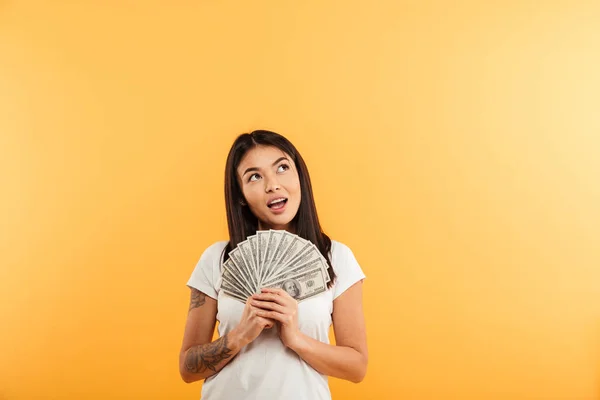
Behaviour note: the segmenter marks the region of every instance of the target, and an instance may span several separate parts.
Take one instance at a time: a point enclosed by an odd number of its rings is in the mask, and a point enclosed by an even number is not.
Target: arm
[[[227,335],[211,342],[216,323],[217,302],[196,289],[192,288],[191,293],[190,305],[179,360],[179,368],[182,379],[187,383],[204,379],[216,373],[226,365],[241,348],[238,338],[233,335]]]
[[[321,374],[351,381],[355,383],[361,382],[366,375],[368,356],[365,324],[362,305],[362,282],[358,282],[334,300],[333,315],[333,322],[336,341],[336,345],[332,345],[321,342],[306,335],[299,331],[297,327],[297,303],[285,291],[278,289],[262,289],[267,292],[256,297],[262,299],[257,306],[264,309],[259,315],[279,321],[282,325],[281,338],[285,345],[296,352],[299,356]]]
[[[290,347],[311,366],[322,374],[358,383],[362,381],[366,375],[368,360],[366,333],[362,304],[362,281],[355,284],[334,300],[333,313],[333,322],[336,345],[326,344],[299,332],[299,337]]]
[[[217,301],[192,287],[190,305],[179,360],[179,368],[182,379],[187,383],[204,379],[217,373],[246,345],[255,339],[265,327],[272,327],[272,322],[256,315],[256,310],[247,302],[239,325],[223,336],[216,340],[211,342],[216,323]]]

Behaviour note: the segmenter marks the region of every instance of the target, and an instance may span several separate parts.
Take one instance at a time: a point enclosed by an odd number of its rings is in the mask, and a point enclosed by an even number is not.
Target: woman
[[[319,400],[331,398],[327,377],[331,376],[358,383],[365,377],[367,366],[367,346],[362,304],[362,282],[365,277],[351,250],[342,243],[332,240],[321,230],[314,201],[308,170],[296,148],[284,136],[268,131],[256,131],[240,135],[234,142],[227,159],[225,181],[226,208],[230,240],[215,242],[203,252],[187,284],[191,289],[191,299],[180,356],[180,373],[185,383],[205,379],[202,389],[202,400],[287,399]],[[261,293],[248,298],[245,304],[229,296],[220,289],[223,262],[228,261],[228,253],[250,236],[265,230],[285,230],[312,242],[327,261],[327,273],[331,279],[326,291],[298,303],[285,289],[262,288]],[[333,322],[336,345],[329,344],[328,331]],[[217,319],[219,338],[211,341]],[[288,288],[293,295],[296,289]]]

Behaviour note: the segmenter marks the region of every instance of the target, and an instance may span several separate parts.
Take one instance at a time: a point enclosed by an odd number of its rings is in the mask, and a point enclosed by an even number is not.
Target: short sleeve
[[[349,247],[339,242],[332,241],[332,262],[334,270],[336,274],[336,280],[333,289],[334,290],[333,299],[338,297],[354,284],[366,278],[366,277],[361,268],[353,253]]]
[[[219,242],[210,246],[203,252],[192,273],[187,283],[188,287],[194,288],[202,292],[213,299],[217,299],[217,281],[219,278],[219,270],[221,254],[222,251],[226,242]]]

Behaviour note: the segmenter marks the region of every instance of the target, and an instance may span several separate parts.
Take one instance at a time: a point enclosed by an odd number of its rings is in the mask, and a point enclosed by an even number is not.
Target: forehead
[[[246,152],[246,153],[240,161],[237,169],[238,173],[242,173],[248,168],[269,168],[278,159],[282,157],[286,157],[290,160],[290,156],[282,150],[273,146],[268,146],[260,145],[252,148]]]

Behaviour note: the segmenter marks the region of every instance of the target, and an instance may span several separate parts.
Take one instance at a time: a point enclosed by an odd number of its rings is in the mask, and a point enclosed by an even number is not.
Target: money
[[[282,288],[284,290],[299,302],[305,299],[321,293],[327,290],[326,282],[321,269],[320,267],[294,275],[290,274],[279,281],[276,282],[268,287]]]
[[[229,258],[223,263],[222,268],[221,290],[227,295],[237,300],[245,303],[246,299],[254,294],[260,293],[262,288],[280,288],[284,290],[299,302],[325,292],[330,281],[327,261],[313,243],[298,236],[282,230],[263,230],[249,237],[229,253]]]

